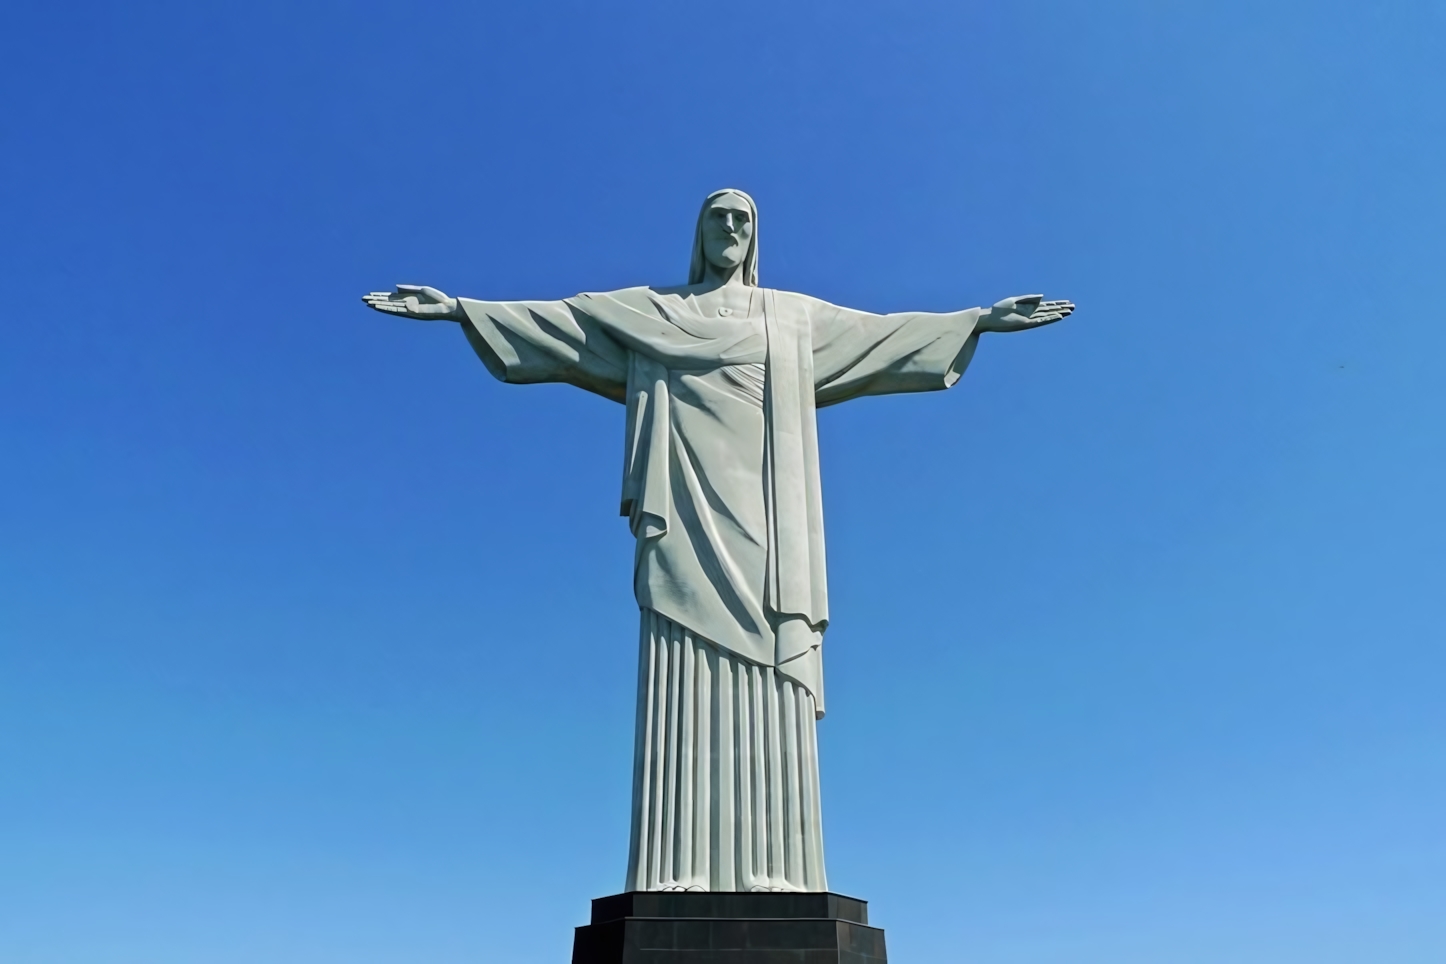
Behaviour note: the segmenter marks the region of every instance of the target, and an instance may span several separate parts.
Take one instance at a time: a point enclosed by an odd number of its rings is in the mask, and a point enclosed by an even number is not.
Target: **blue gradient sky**
[[[616,516],[622,409],[572,388],[496,384],[454,329],[367,313],[357,296],[401,280],[485,298],[542,298],[684,277],[696,204],[709,189],[736,184],[759,199],[762,282],[870,310],[947,309],[1037,290],[1080,303],[1075,318],[1042,332],[987,336],[964,381],[949,393],[856,401],[820,416],[834,620],[827,644],[830,716],[821,726],[826,841],[834,889],[869,899],[897,961],[991,964],[1437,964],[1446,958],[1446,379],[1446,177],[1446,12],[1439,3],[1141,3],[1098,4],[20,3],[7,8],[0,162],[0,958],[11,964],[374,964],[565,961],[588,899],[618,890],[625,860],[636,633],[627,527]]]

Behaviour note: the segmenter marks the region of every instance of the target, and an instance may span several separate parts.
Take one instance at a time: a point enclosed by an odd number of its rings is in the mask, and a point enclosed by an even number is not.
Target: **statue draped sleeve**
[[[626,402],[630,353],[615,340],[598,320],[572,301],[488,302],[459,298],[466,319],[462,327],[474,350],[495,378],[510,383],[563,382],[619,402]]]
[[[978,340],[977,324],[983,308],[947,313],[908,312],[882,315],[850,309],[815,300],[811,313],[813,370],[817,406],[823,407],[863,396],[943,390],[956,383],[971,359]]]

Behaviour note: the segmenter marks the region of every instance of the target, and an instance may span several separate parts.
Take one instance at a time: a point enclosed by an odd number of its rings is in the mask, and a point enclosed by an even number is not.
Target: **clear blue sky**
[[[870,310],[951,309],[1034,291],[1079,302],[1075,317],[1043,332],[987,336],[963,382],[949,393],[856,401],[821,414],[834,622],[827,641],[830,715],[820,728],[830,883],[869,900],[897,961],[987,964],[1437,964],[1446,958],[1446,308],[1446,10],[1438,3],[1137,3],[22,3],[7,8],[0,139],[0,958],[9,964],[528,964],[565,961],[588,900],[620,889],[626,852],[636,629],[627,527],[616,515],[622,409],[572,388],[496,384],[454,329],[368,313],[358,295],[403,280],[483,298],[545,298],[684,277],[696,205],[709,189],[734,184],[759,199],[762,282]]]

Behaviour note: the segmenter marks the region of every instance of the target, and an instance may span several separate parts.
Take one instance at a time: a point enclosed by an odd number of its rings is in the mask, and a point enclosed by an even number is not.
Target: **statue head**
[[[711,194],[705,199],[697,221],[688,284],[699,284],[706,278],[708,264],[723,274],[738,268],[741,272],[741,281],[748,285],[757,286],[757,208],[752,198],[742,190],[722,189]]]

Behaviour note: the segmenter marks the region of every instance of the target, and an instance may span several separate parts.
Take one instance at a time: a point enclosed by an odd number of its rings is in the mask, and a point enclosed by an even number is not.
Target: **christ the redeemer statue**
[[[721,190],[705,199],[697,224],[687,285],[584,294],[559,301],[492,302],[450,297],[433,288],[405,285],[363,299],[379,311],[420,319],[457,321],[491,374],[511,383],[566,382],[627,406],[621,508],[636,539],[634,586],[642,617],[630,849],[626,891],[825,891],[815,722],[825,711],[821,648],[828,612],[815,408],[864,396],[945,389],[956,383],[972,356],[980,333],[1035,328],[1065,318],[1074,305],[1027,295],[957,312],[876,314],[839,307],[809,296],[758,286],[757,206],[742,190]]]

